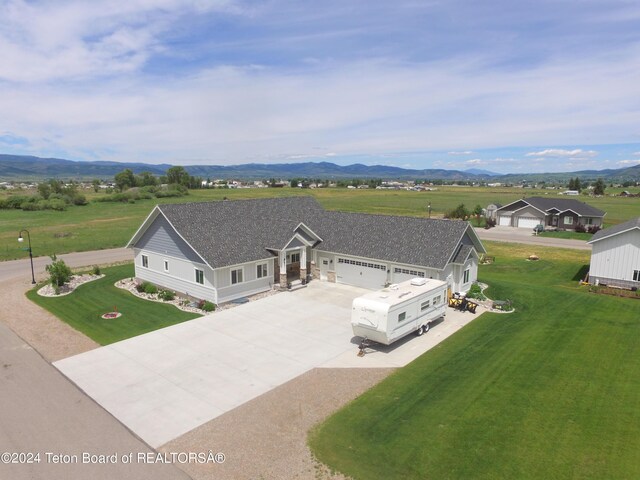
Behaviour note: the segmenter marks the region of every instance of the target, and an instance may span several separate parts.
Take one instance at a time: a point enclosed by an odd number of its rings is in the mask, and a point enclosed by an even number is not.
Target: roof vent
[[[418,286],[422,286],[426,284],[428,279],[424,278],[416,277],[418,278],[413,278],[411,281],[411,285]]]

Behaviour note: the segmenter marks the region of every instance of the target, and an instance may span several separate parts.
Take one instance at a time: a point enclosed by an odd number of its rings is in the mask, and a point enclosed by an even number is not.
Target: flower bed
[[[75,275],[71,277],[70,281],[66,283],[61,287],[57,288],[59,293],[56,293],[56,289],[49,283],[41,288],[37,291],[38,295],[46,297],[57,297],[67,295],[71,293],[79,286],[85,283],[103,278],[104,275],[81,274],[83,275]]]

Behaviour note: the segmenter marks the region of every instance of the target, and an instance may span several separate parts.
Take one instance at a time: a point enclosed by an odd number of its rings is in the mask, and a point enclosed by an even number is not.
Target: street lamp
[[[431,208],[431,203],[429,202],[427,207],[428,211],[428,215],[430,219],[431,213],[432,206]]]
[[[28,248],[24,249],[29,252],[30,261],[31,265],[32,279],[32,284],[36,284],[34,272],[32,250],[30,236],[29,231],[25,229],[24,229],[19,232],[18,242],[21,243],[25,240],[24,239],[22,235],[23,232],[26,232],[28,240]]]

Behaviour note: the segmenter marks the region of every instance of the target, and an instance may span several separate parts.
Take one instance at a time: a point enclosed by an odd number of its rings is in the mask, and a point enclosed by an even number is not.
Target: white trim
[[[244,270],[244,266],[240,266],[242,267],[231,268],[229,272],[229,278],[230,282],[229,286],[237,285],[241,284],[246,283],[245,278]],[[241,271],[241,281],[239,281],[233,282],[233,272],[237,272],[238,270]],[[236,278],[237,280],[237,276],[236,274]]]
[[[549,214],[545,211],[541,210],[533,205],[525,201],[525,202],[527,205],[516,210],[512,210],[513,214],[516,214],[516,212],[520,212],[519,211],[529,207],[533,208],[533,209],[538,211],[544,215],[545,216]]]
[[[150,255],[141,253],[140,255],[141,257],[141,268],[149,269],[149,256]]]
[[[170,271],[170,264],[168,259],[163,257],[163,270],[165,273],[169,273]]]
[[[266,261],[264,262],[258,263],[254,266],[256,266],[256,280],[259,280],[263,278],[268,278],[269,276],[269,263],[270,262]],[[261,266],[265,266],[266,267],[266,271],[263,276],[258,276],[258,267],[260,267]]]
[[[194,267],[195,278],[195,282],[194,283],[198,285],[203,285],[204,287],[205,282],[205,278],[204,271],[205,270]],[[200,272],[202,277],[202,282],[198,282],[198,277],[197,272]]]
[[[157,216],[160,212],[159,206],[157,204],[145,219],[137,230],[131,238],[125,247],[126,248],[134,247],[134,243],[139,240],[138,235],[143,233],[153,222]],[[153,220],[149,221],[151,217],[155,213]]]
[[[300,222],[296,227],[294,230],[294,231],[301,227],[307,231],[310,235],[315,237],[319,240],[317,241],[323,241],[323,239],[318,235],[310,228],[303,222]]]
[[[282,250],[288,250],[301,248],[300,246],[292,247],[288,247],[288,246],[292,241],[296,239],[300,241],[304,246],[311,247],[313,246],[313,243],[311,243],[305,239],[300,235],[296,233],[286,242],[284,248],[283,246]]]
[[[611,238],[620,234],[628,232],[634,230],[640,230],[640,227],[636,226],[633,226],[628,229],[606,235],[604,235],[597,239],[593,239],[587,242],[589,244],[593,243],[609,238]]]

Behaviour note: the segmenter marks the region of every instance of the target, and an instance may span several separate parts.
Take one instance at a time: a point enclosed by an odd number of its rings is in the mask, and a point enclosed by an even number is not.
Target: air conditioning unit
[[[418,286],[422,286],[426,284],[428,279],[424,278],[416,277],[418,278],[413,278],[411,281],[411,285]]]

